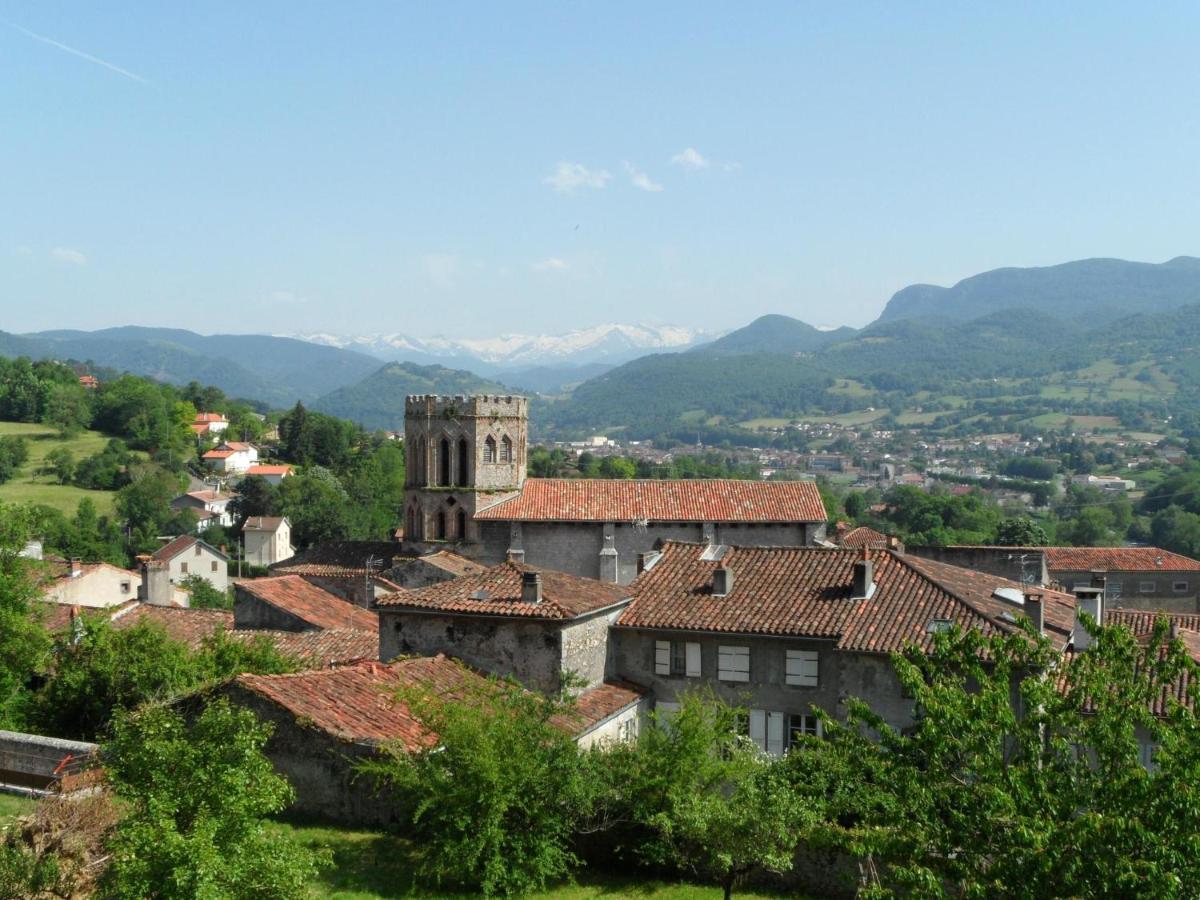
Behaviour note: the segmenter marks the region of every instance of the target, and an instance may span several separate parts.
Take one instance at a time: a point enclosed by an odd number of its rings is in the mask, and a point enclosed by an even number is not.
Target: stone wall
[[[1111,570],[1105,573],[1105,606],[1184,613],[1194,613],[1200,610],[1197,599],[1200,588],[1200,573],[1194,572],[1146,571],[1148,572]],[[1092,584],[1092,571],[1052,570],[1051,577],[1070,593],[1076,585],[1086,586]]]
[[[912,555],[995,575],[1022,584],[1028,576],[1033,584],[1046,585],[1050,579],[1043,552],[1034,548],[983,547],[945,547],[911,546],[906,548],[906,552]]]
[[[296,793],[290,812],[358,826],[385,827],[408,823],[409,816],[390,792],[369,776],[358,772],[355,767],[361,761],[377,758],[377,751],[371,746],[337,740],[322,731],[301,725],[290,713],[252,692],[231,683],[220,690],[234,703],[253,711],[262,721],[274,724],[274,730],[263,751],[277,771],[286,778]]]
[[[901,729],[912,722],[912,701],[903,697],[901,687],[887,656],[836,651],[833,641],[697,634],[614,628],[610,640],[612,674],[649,688],[657,702],[676,702],[686,691],[707,685],[730,704],[791,714],[809,714],[813,705],[840,719],[845,716],[845,700],[853,696],[865,701],[891,724]],[[659,640],[691,641],[701,644],[701,677],[655,674],[655,642]],[[818,654],[818,685],[812,688],[785,684],[785,654],[787,650],[815,650]],[[718,681],[718,646],[750,646],[750,680],[746,682]]]
[[[627,604],[623,604],[619,609],[572,622],[562,629],[561,640],[561,670],[573,672],[586,680],[588,687],[599,685],[604,681],[608,668],[610,626],[615,622]]]
[[[98,751],[97,744],[62,739],[39,735],[0,730],[0,783],[43,790],[60,777],[77,774],[88,766]]]

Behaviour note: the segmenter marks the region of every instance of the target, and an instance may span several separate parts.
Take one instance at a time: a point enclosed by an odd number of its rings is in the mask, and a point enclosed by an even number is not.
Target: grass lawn
[[[349,830],[306,824],[279,823],[276,828],[294,834],[305,846],[332,854],[333,866],[324,870],[312,884],[314,895],[333,900],[386,900],[390,898],[454,898],[475,896],[470,894],[445,893],[423,887],[416,881],[414,873],[415,854],[411,843],[405,839],[373,831]],[[643,900],[708,900],[722,896],[721,888],[638,878],[628,874],[613,874],[582,870],[575,880],[533,896],[542,899],[585,900],[636,898]],[[780,895],[747,890],[735,892],[735,897],[762,898]]]
[[[72,486],[56,485],[51,477],[38,474],[47,454],[58,447],[67,447],[77,461],[100,452],[110,438],[96,431],[86,431],[77,436],[64,441],[59,439],[54,429],[40,424],[0,422],[0,436],[19,435],[27,439],[29,448],[29,460],[10,481],[0,486],[0,503],[32,502],[54,507],[69,515],[74,513],[81,499],[88,496],[94,501],[100,514],[111,514],[114,508],[112,492],[86,490]]]
[[[0,793],[0,828],[2,828],[15,818],[27,814],[33,807],[34,801],[26,797],[4,793]]]

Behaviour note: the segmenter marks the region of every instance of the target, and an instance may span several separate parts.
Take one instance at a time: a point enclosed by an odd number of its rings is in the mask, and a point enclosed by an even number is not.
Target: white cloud
[[[571,193],[580,188],[602,189],[613,176],[608,171],[600,169],[590,169],[579,163],[560,161],[557,165],[553,174],[543,179],[543,183],[549,185],[557,192],[567,194]]]
[[[692,147],[689,147],[679,153],[671,157],[671,163],[693,171],[709,168],[711,164],[709,160]]]
[[[29,37],[82,59],[130,79],[146,85],[150,84],[145,78],[109,62],[60,42],[36,33],[14,23],[9,22],[11,26]]]
[[[84,265],[88,262],[85,254],[75,249],[60,247],[56,247],[51,252],[52,257],[58,261],[75,265]]]
[[[650,192],[659,192],[663,190],[663,186],[653,181],[646,173],[639,170],[631,162],[624,162],[624,167],[630,178],[632,184],[642,190]]]
[[[534,263],[531,268],[535,271],[539,272],[558,271],[564,271],[570,268],[569,263],[561,258],[551,257]]]

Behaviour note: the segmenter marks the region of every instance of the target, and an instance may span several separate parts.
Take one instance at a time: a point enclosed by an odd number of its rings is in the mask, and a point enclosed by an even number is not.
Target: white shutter
[[[749,735],[752,741],[762,750],[766,750],[766,711],[759,709],[751,709],[749,712]]]
[[[766,748],[767,752],[773,755],[782,755],[784,751],[784,716],[782,712],[768,712],[767,717],[767,731]]]
[[[786,666],[785,683],[789,685],[804,686],[818,686],[818,655],[816,651],[798,650],[787,650],[786,655]]]
[[[720,645],[718,649],[718,679],[724,681],[749,682],[749,647]]]
[[[655,641],[655,673],[659,675],[670,675],[670,641]]]
[[[700,677],[701,673],[701,647],[700,643],[686,642],[686,677]]]

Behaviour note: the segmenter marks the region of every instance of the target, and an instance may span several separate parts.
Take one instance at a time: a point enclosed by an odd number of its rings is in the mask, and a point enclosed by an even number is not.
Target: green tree
[[[573,737],[552,720],[569,713],[569,707],[560,701],[529,692],[512,683],[490,678],[486,686],[468,686],[453,699],[429,690],[405,691],[399,698],[438,739],[438,745],[413,756],[400,746],[391,747],[385,760],[365,770],[395,786],[414,810],[413,823],[419,827],[423,846],[421,870],[430,880],[477,890],[487,896],[526,894],[564,876],[578,862],[570,847],[573,832],[587,804],[587,791]]]
[[[181,491],[182,483],[179,477],[155,466],[147,469],[138,474],[132,482],[117,493],[115,506],[131,532],[131,541],[134,549],[143,552],[155,549],[157,536],[172,530],[186,530],[182,523],[176,523],[176,515],[170,507],[170,501]],[[180,524],[180,529],[168,529],[171,524]]]
[[[276,510],[278,515],[286,516],[291,523],[293,540],[300,549],[318,542],[347,539],[350,533],[349,497],[337,478],[331,471],[312,465],[296,475],[284,479],[276,488]]]
[[[634,750],[613,750],[613,763],[631,808],[629,815],[649,835],[638,851],[644,860],[659,866],[677,867],[722,885],[727,900],[741,879],[758,867],[777,872],[790,871],[801,827],[812,818],[812,811],[789,787],[781,762],[762,753],[754,743],[738,734],[738,712],[707,692],[693,692],[683,697],[680,709],[667,718],[657,717],[642,733]]]
[[[75,463],[74,454],[65,447],[57,447],[47,453],[44,460],[44,469],[52,474],[60,485],[66,484],[72,480],[75,472]]]
[[[120,719],[104,751],[105,767],[117,795],[129,805],[110,844],[112,859],[102,884],[102,894],[114,898],[231,898],[253,897],[262,900],[286,900],[308,896],[306,885],[320,867],[321,859],[292,839],[268,826],[267,817],[284,809],[292,799],[292,789],[262,752],[272,727],[222,699],[212,703],[190,724],[176,711],[158,704]]]
[[[228,593],[220,591],[212,585],[210,581],[198,574],[192,574],[184,578],[180,586],[189,593],[191,608],[216,609],[232,609],[232,599]]]
[[[1002,520],[996,528],[995,544],[1003,546],[1045,546],[1050,542],[1044,527],[1025,515]]]
[[[50,638],[38,616],[38,594],[30,563],[19,555],[29,539],[40,532],[41,515],[30,506],[0,505],[0,722],[7,727],[19,726],[19,709],[23,702],[25,687],[31,676],[44,669],[51,644]]]
[[[92,410],[89,392],[77,383],[73,384],[54,384],[49,388],[42,418],[43,422],[56,428],[63,439],[79,433],[90,424],[92,417]]]

